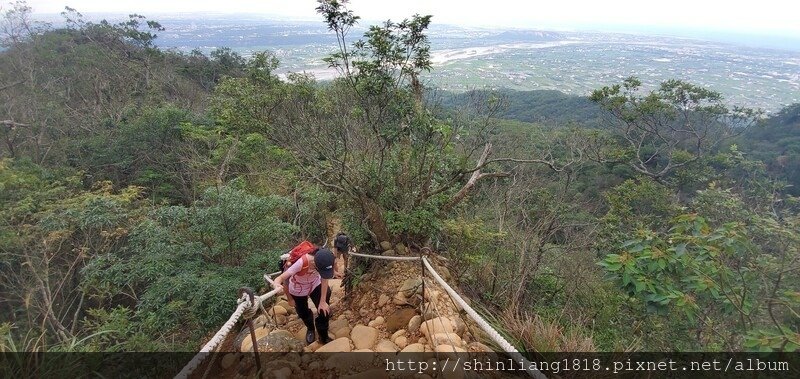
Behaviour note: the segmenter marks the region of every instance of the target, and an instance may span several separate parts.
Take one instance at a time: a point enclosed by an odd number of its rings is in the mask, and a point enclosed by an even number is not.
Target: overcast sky
[[[349,8],[366,20],[403,19],[416,13],[433,15],[434,23],[479,26],[507,26],[528,28],[607,29],[644,26],[663,29],[685,29],[778,35],[795,38],[800,36],[800,1],[794,0],[720,1],[692,0],[566,0],[525,1],[521,0],[490,0],[486,1],[456,0],[352,0]],[[36,13],[59,13],[68,5],[83,13],[100,12],[153,14],[202,12],[241,13],[275,15],[294,19],[317,20],[315,0],[26,0]]]

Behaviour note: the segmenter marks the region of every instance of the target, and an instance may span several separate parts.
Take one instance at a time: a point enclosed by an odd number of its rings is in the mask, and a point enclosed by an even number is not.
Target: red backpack
[[[317,247],[312,243],[306,240],[302,242],[290,250],[289,255],[289,259],[287,260],[283,270],[285,270],[295,263],[299,258],[303,261],[301,270],[296,274],[300,275],[304,275],[308,271],[309,265],[309,259],[307,255],[317,250]]]

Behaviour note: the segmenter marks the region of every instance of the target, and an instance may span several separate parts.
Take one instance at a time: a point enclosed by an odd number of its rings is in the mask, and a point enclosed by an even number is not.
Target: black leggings
[[[318,310],[321,296],[321,289],[322,285],[320,284],[307,296],[298,296],[292,295],[295,302],[295,308],[298,316],[304,323],[308,330],[313,330],[316,324],[316,331],[320,336],[327,335],[330,315],[330,312],[323,314],[322,312],[318,312],[316,319],[313,319],[313,314],[308,305],[308,297],[310,296]],[[331,291],[329,286],[326,297],[326,302],[330,305]]]

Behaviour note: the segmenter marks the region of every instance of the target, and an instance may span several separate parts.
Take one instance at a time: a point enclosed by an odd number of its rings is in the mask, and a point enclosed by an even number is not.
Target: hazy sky
[[[434,15],[434,23],[482,26],[504,26],[538,28],[574,28],[607,29],[645,26],[666,29],[686,28],[695,30],[730,31],[752,34],[769,34],[800,38],[800,2],[795,0],[720,1],[688,0],[549,0],[542,1],[500,0],[477,1],[461,0],[352,0],[349,7],[366,20],[402,19],[416,13]],[[210,12],[282,15],[287,18],[317,20],[315,0],[27,0],[36,13],[59,13],[66,4],[84,13],[97,12],[141,13],[145,15],[188,12]]]

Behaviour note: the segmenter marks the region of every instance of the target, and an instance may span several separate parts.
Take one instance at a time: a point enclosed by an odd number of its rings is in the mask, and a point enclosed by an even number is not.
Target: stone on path
[[[385,321],[386,329],[389,333],[393,333],[408,326],[410,321],[416,316],[416,310],[412,308],[406,307],[399,309],[387,317]]]
[[[346,327],[337,329],[336,331],[332,333],[335,337],[335,338],[348,337],[350,336],[352,329],[348,326]]]
[[[341,337],[343,338],[338,338],[326,344],[319,348],[314,352],[318,353],[322,353],[345,352],[350,352],[352,349],[350,343],[350,339],[346,337]]]
[[[377,327],[383,325],[385,320],[384,321],[384,317],[380,316],[378,316],[373,320],[368,323],[368,326],[373,327]]]
[[[390,340],[394,341],[397,337],[402,336],[406,334],[406,330],[404,329],[400,329],[393,333],[391,337],[390,336]]]
[[[351,332],[350,337],[354,344],[356,349],[371,348],[376,342],[379,334],[378,330],[372,327],[361,325],[356,325]]]
[[[388,303],[391,299],[390,297],[385,294],[381,294],[379,297],[378,302],[378,307],[382,307]]]
[[[349,322],[347,318],[342,317],[337,319],[330,322],[329,325],[329,329],[330,331],[334,331],[338,330],[342,328],[349,327]]]
[[[238,353],[228,353],[223,356],[223,357],[220,363],[221,368],[225,370],[229,368],[235,363],[239,360],[240,356]]]
[[[410,278],[406,280],[399,286],[397,291],[404,294],[406,298],[410,297],[417,292],[421,290],[422,283],[422,279],[418,277],[414,278]]]
[[[432,344],[437,345],[445,345],[462,346],[463,344],[461,337],[454,333],[435,333],[432,338]]]
[[[415,315],[409,320],[408,325],[408,332],[410,333],[414,333],[418,331],[421,325],[422,321],[423,321],[421,316],[419,315]]]
[[[426,321],[421,324],[420,329],[421,331],[430,342],[431,336],[437,333],[455,333],[451,322],[448,318],[444,317],[438,317]]]
[[[403,349],[402,348],[401,353],[406,353],[408,352],[417,353],[425,352],[424,345],[418,343],[414,343],[407,346]]]
[[[278,334],[271,334],[258,339],[258,348],[259,352],[300,352],[304,350],[304,343],[292,337],[280,333]],[[247,339],[243,342],[242,351],[245,352],[249,352],[253,351],[252,347],[252,343],[248,343]]]
[[[408,345],[408,341],[406,336],[398,336],[394,341],[395,344],[401,349],[405,348]]]
[[[399,349],[397,345],[391,341],[387,339],[385,339],[378,342],[375,348],[375,352],[389,352],[394,353],[398,351]]]

